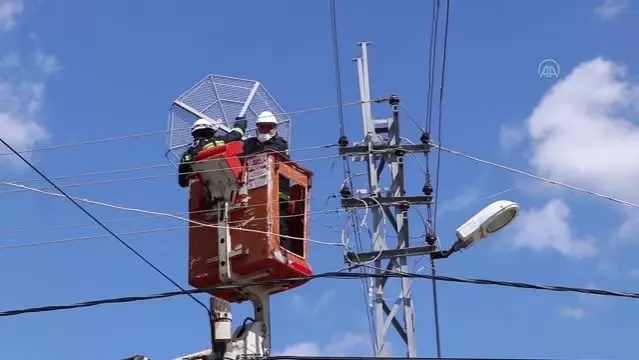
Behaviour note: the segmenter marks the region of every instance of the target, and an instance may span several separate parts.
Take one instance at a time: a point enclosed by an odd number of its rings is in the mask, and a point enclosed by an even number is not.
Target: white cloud
[[[0,136],[10,145],[17,150],[21,151],[30,149],[47,140],[50,136],[39,119],[45,90],[45,85],[42,79],[36,81],[20,79],[16,74],[7,78],[0,78]],[[0,27],[8,29],[15,25],[16,17],[23,9],[23,1],[9,0],[0,0]],[[36,51],[37,64],[47,74],[59,67],[56,58]],[[12,67],[21,66],[17,53],[9,53],[0,59],[0,67]],[[16,157],[0,156],[0,161],[9,161],[15,163]],[[6,153],[8,149],[0,145],[0,153]]]
[[[283,356],[287,355],[292,356],[292,355],[299,356],[322,356],[323,352],[318,343],[314,342],[302,342],[288,346],[280,353],[277,355]]]
[[[560,309],[560,314],[561,316],[579,320],[592,315],[599,311],[609,308],[611,305],[610,299],[606,297],[581,293],[583,294],[577,294],[575,306],[565,306]],[[585,289],[595,289],[600,287],[593,283],[589,283],[583,286]]]
[[[500,130],[500,143],[502,147],[507,151],[520,144],[524,140],[525,134],[523,130],[518,127],[509,124],[502,126]]]
[[[576,307],[564,307],[560,309],[560,312],[561,316],[577,320],[580,320],[586,317],[587,313],[584,309]]]
[[[439,214],[442,215],[447,212],[452,211],[457,211],[465,208],[471,205],[480,199],[480,194],[478,190],[474,187],[467,187],[464,191],[460,193],[451,199],[442,202],[438,209]]]
[[[530,248],[539,251],[550,249],[557,251],[568,258],[577,259],[583,259],[596,256],[598,252],[594,245],[594,240],[588,237],[581,238],[573,234],[569,221],[570,210],[564,202],[558,199],[553,199],[541,208],[534,208],[527,211],[523,210],[517,220],[513,223],[514,235],[512,239],[514,246],[518,248]]]
[[[321,345],[319,343],[310,341],[289,345],[283,350],[275,353],[275,355],[282,356],[286,355],[291,356],[295,355],[300,356],[370,356],[372,352],[370,334],[366,333],[359,334],[348,332],[343,334],[334,335],[328,343]]]
[[[615,277],[619,274],[619,269],[618,264],[608,259],[603,259],[605,260],[600,260],[598,264],[596,270],[600,273],[608,276]]]
[[[617,232],[617,237],[614,241],[614,243],[619,245],[628,244],[637,244],[639,241],[639,216],[637,216],[636,212],[626,212],[626,218],[623,222],[619,228]]]
[[[18,87],[6,82],[0,82],[0,136],[13,147],[20,150],[25,150],[31,148],[39,143],[48,139],[48,135],[45,129],[37,120],[44,89],[43,83],[33,83],[23,82]],[[6,151],[3,146],[2,152]]]
[[[625,67],[603,58],[597,58],[580,64],[548,91],[526,121],[525,129],[532,145],[530,163],[539,175],[633,202],[639,202],[639,169],[634,162],[639,156],[639,86],[627,80]],[[619,230],[616,242],[622,243],[629,239],[638,238],[639,218],[636,212],[625,209],[626,220]]]
[[[605,20],[609,20],[615,18],[626,10],[628,6],[628,0],[604,0],[599,6],[594,9],[594,14]]]
[[[16,52],[12,52],[10,53],[5,55],[0,58],[0,68],[12,68],[19,67],[20,65],[20,59],[17,53]]]
[[[612,303],[610,298],[602,296],[586,294],[579,294],[578,297],[579,308],[589,309],[590,313],[597,309],[599,310],[609,308]],[[602,288],[594,283],[589,283],[583,286],[584,288],[591,289]]]
[[[15,26],[16,22],[16,17],[21,14],[24,9],[24,5],[22,0],[0,0],[0,32],[6,31],[11,29]]]
[[[321,310],[328,306],[330,302],[335,296],[335,291],[331,290],[323,293],[320,297],[315,300],[309,300],[298,294],[294,294],[291,298],[292,306],[296,311],[309,315],[315,315],[319,314]]]
[[[639,179],[639,170],[634,161],[639,157],[639,127],[628,118],[635,114],[639,103],[637,87],[624,81],[625,69],[609,61],[598,58],[578,65],[566,78],[548,91],[527,121],[527,131],[533,142],[533,153],[530,163],[543,176],[613,195],[639,200],[639,189],[635,185]]]
[[[35,59],[34,59],[36,66],[42,70],[46,74],[52,74],[57,72],[61,70],[61,66],[59,64],[56,56],[51,54],[45,54],[41,49],[37,49],[35,53]]]

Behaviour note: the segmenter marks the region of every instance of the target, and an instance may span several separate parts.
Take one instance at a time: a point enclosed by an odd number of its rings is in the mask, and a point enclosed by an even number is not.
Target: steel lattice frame
[[[182,154],[186,147],[191,144],[190,126],[199,117],[208,118],[212,120],[220,120],[223,125],[222,129],[227,132],[233,124],[235,117],[243,115],[248,119],[248,125],[245,137],[251,137],[255,129],[255,122],[259,114],[264,111],[271,111],[278,119],[278,134],[291,142],[291,118],[276,101],[258,81],[218,75],[210,74],[181,95],[174,101],[169,111],[167,143],[166,155],[171,163],[178,164]]]
[[[411,295],[411,280],[402,278],[398,280],[381,277],[388,272],[408,273],[407,258],[414,256],[425,256],[437,250],[436,246],[430,245],[413,247],[410,243],[408,213],[410,206],[427,205],[432,203],[432,196],[406,196],[404,185],[404,153],[428,153],[428,144],[420,144],[409,145],[401,143],[399,115],[399,98],[393,97],[389,98],[393,116],[388,119],[372,119],[367,49],[369,42],[358,43],[362,51],[362,56],[355,59],[358,71],[364,135],[364,141],[353,146],[340,147],[339,154],[364,163],[367,168],[369,189],[363,194],[355,192],[355,196],[342,198],[342,206],[349,209],[365,209],[373,215],[369,228],[372,234],[372,251],[346,254],[347,261],[352,264],[373,264],[376,277],[372,282],[371,296],[375,334],[375,357],[384,357],[388,355],[389,337],[393,332],[404,344],[405,356],[409,358],[417,357],[414,312]],[[391,225],[397,236],[396,244],[391,244],[385,234],[384,218]],[[389,164],[391,182],[386,184],[382,180],[382,172]],[[387,301],[390,292],[400,292],[393,304]]]

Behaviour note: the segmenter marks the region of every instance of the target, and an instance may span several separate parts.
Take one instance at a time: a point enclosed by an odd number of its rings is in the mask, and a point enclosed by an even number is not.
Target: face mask
[[[257,136],[258,141],[263,142],[265,142],[273,138],[274,134],[270,133],[263,134],[259,133]]]

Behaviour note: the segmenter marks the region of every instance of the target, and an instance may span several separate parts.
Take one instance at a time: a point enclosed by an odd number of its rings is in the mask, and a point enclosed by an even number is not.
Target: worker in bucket
[[[263,151],[268,149],[277,151],[288,157],[289,153],[288,142],[277,133],[277,129],[278,121],[275,115],[269,111],[264,111],[258,115],[256,122],[256,133],[255,137],[250,137],[244,141],[244,156],[246,157]],[[280,236],[280,242],[282,247],[291,250],[291,245],[292,239],[285,236],[288,232],[288,225],[287,220],[289,216],[288,206],[290,199],[290,182],[288,178],[280,176],[279,180]]]
[[[189,186],[189,180],[193,174],[192,163],[196,158],[196,154],[200,151],[213,147],[224,145],[229,142],[241,140],[247,127],[247,122],[244,116],[235,118],[235,123],[233,129],[227,134],[219,134],[219,122],[215,122],[210,120],[201,118],[195,121],[191,128],[191,134],[193,138],[193,142],[184,153],[181,159],[178,170],[178,182],[180,187],[184,188]]]
[[[277,133],[278,120],[272,112],[268,111],[265,111],[260,113],[256,121],[256,136],[246,139],[244,143],[244,150],[247,156],[248,155],[256,153],[266,149],[271,149],[281,152],[288,157],[288,142]]]

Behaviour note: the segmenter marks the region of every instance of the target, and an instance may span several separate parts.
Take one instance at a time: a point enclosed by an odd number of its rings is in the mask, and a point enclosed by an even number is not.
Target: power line
[[[65,225],[54,225],[35,228],[31,227],[4,231],[0,231],[0,236],[12,235],[13,234],[38,232],[59,229],[67,229],[96,226],[95,222],[88,222],[88,223]],[[102,220],[103,224],[114,223],[123,223],[134,222],[162,217],[161,215],[149,215],[145,216],[139,216],[107,220]],[[279,199],[267,202],[243,206],[242,209],[253,209],[261,207],[265,207],[271,204],[278,203]],[[192,214],[197,214],[209,212],[211,210],[198,210],[194,211],[183,212],[175,211],[164,211],[171,214],[184,216]],[[338,196],[335,194],[331,194],[324,197],[321,195],[315,196],[310,198],[311,201],[316,200],[325,200]],[[295,199],[288,202],[297,203],[306,201],[306,199]]]
[[[198,222],[179,215],[163,212],[145,210],[131,207],[127,207],[88,199],[87,198],[71,197],[75,200],[86,203],[110,208],[119,210],[146,214],[152,217],[166,217],[186,222],[205,227],[219,228],[220,226],[211,224]],[[7,183],[7,185],[19,187],[27,191],[31,191],[51,196],[60,197],[64,197],[64,195],[22,185]],[[337,243],[321,241],[305,238],[291,236],[290,238],[294,240],[299,240],[317,243],[322,245],[341,246],[346,246],[342,243]],[[257,230],[234,227],[229,226],[228,229],[271,235],[271,232],[265,232]],[[79,240],[83,240],[89,238],[96,238],[93,236],[55,240],[52,242],[67,242]],[[34,246],[39,243],[34,243],[23,245],[19,244],[6,246],[6,248],[11,248],[27,246]],[[331,212],[338,212],[336,209],[314,212],[317,214]],[[264,206],[266,203],[253,205],[254,206]],[[367,206],[367,208],[374,207],[380,205]],[[338,195],[332,195],[326,198],[335,197]],[[196,212],[190,212],[188,213],[206,212],[204,211],[198,211]],[[156,232],[161,230],[152,230]],[[0,246],[0,249],[4,248]]]
[[[459,156],[484,164],[500,168],[501,169],[528,177],[537,180],[562,187],[593,196],[607,200],[635,208],[639,208],[639,204],[596,192],[590,190],[565,183],[551,179],[535,175],[531,173],[511,167],[479,158],[448,148],[442,147],[436,144],[432,144],[433,147],[439,148],[443,151]]]
[[[433,94],[434,90],[435,74],[436,53],[437,47],[437,36],[439,20],[439,14],[440,0],[433,0],[433,4],[431,22],[431,33],[429,47],[428,80],[427,107],[427,111],[425,123],[425,127],[430,133],[431,127]]]
[[[548,178],[542,177],[519,169],[483,159],[455,150],[441,146],[431,142],[430,146],[445,152],[487,165],[493,166],[507,171],[515,173],[537,180],[569,189],[586,194],[634,208],[639,208],[639,204],[633,202],[597,192],[573,185]],[[403,151],[410,153],[407,149]],[[376,151],[372,151],[371,153],[376,153]],[[513,189],[508,189],[505,192]]]
[[[336,13],[336,7],[335,0],[331,0],[330,3],[331,30],[332,40],[332,44],[334,59],[335,84],[336,88],[336,95],[338,106],[338,115],[340,135],[345,137],[345,129],[343,109],[342,87],[341,82],[340,61],[339,54],[338,37]]]
[[[446,0],[446,11],[442,60],[442,66],[440,79],[440,88],[438,110],[438,121],[437,138],[438,143],[442,142],[443,106],[446,64],[450,16],[450,0]],[[437,283],[433,277],[432,283],[433,303],[437,353],[438,358],[442,358],[441,338],[439,312],[438,304]],[[434,233],[436,234],[438,207],[438,196],[440,192],[441,160],[441,149],[437,154],[437,162],[435,172],[434,201],[433,208],[433,220],[432,224]],[[431,276],[437,276],[436,267],[434,259],[430,258],[430,262]]]
[[[639,293],[614,291],[590,288],[584,288],[556,285],[544,285],[518,282],[473,278],[465,278],[444,276],[438,275],[434,277],[431,275],[411,273],[387,273],[378,275],[369,273],[352,273],[340,271],[321,273],[306,277],[296,277],[250,282],[240,285],[223,285],[202,289],[195,289],[180,291],[158,293],[147,295],[107,298],[64,305],[51,305],[10,310],[0,312],[0,317],[8,317],[31,313],[38,313],[58,311],[97,306],[105,304],[125,303],[167,298],[185,295],[194,295],[216,290],[240,289],[249,286],[274,284],[298,281],[310,281],[321,278],[332,279],[342,279],[381,278],[401,278],[424,279],[430,280],[434,278],[438,281],[471,284],[482,286],[490,285],[503,287],[555,292],[576,293],[624,298],[639,299]]]
[[[332,41],[332,45],[334,60],[336,94],[338,105],[338,117],[340,138],[339,141],[340,143],[346,140],[346,134],[344,116],[342,102],[342,88],[340,66],[338,34],[336,8],[336,0],[330,0],[330,7],[331,29]],[[362,287],[364,303],[366,309],[366,313],[373,352],[376,347],[376,338],[374,332],[374,323],[370,312],[368,309],[366,280],[362,280]],[[359,217],[356,211],[348,211],[350,220],[353,224],[353,229],[357,251],[362,252],[363,248],[359,226]],[[353,189],[353,179],[351,165],[346,156],[342,157],[343,174],[348,183],[350,189]]]
[[[261,231],[253,229],[234,227],[228,226],[224,227],[207,223],[204,223],[173,214],[155,211],[146,210],[130,207],[121,206],[99,201],[91,200],[86,198],[72,197],[69,196],[65,193],[60,194],[29,187],[23,185],[9,184],[15,186],[42,194],[51,196],[71,198],[75,203],[77,201],[110,208],[124,211],[140,213],[151,215],[157,215],[183,221],[197,225],[214,228],[223,228],[253,233],[272,235],[279,235],[272,232]],[[344,246],[343,244],[339,243],[320,241],[307,238],[291,236],[286,236],[289,238],[295,240],[301,240],[325,245],[338,246]]]
[[[165,273],[127,243],[105,225],[75,200],[60,188],[34,165],[25,158],[10,145],[0,136],[0,142],[18,157],[35,172],[37,173],[57,190],[65,197],[106,231],[110,234],[136,256],[168,281],[180,290],[185,291],[185,289]],[[203,303],[193,295],[189,295],[193,300],[206,309],[207,313],[211,314],[208,306]]]
[[[59,229],[68,229],[93,226],[96,226],[95,222],[90,222],[86,223],[65,225],[53,225],[36,228],[32,227],[2,231],[0,231],[0,236],[13,235],[11,234],[38,232]],[[104,223],[124,223],[166,217],[163,215],[148,215],[106,220],[101,221]],[[310,197],[310,201],[325,201],[327,205],[329,200],[333,198],[338,198],[339,195],[333,193],[327,194],[317,195]],[[167,210],[163,212],[165,213],[182,216],[209,212],[211,210],[200,210],[183,212]],[[277,203],[281,200],[274,200],[261,203],[246,205],[241,208],[245,209],[254,209],[274,203]],[[25,188],[17,184],[8,183],[5,185],[20,187],[27,191],[33,191],[40,190],[42,189],[29,188]],[[288,201],[293,203],[304,202],[308,199],[295,199]],[[340,198],[347,199],[355,198],[356,197],[344,198],[340,196]],[[53,195],[56,193],[51,193],[48,195]],[[333,228],[331,230],[339,232]],[[60,196],[59,194],[54,196]]]
[[[62,188],[81,187],[116,183],[133,181],[157,179],[169,177],[177,177],[177,173],[172,173],[170,174],[164,174],[143,176],[102,180],[76,183],[61,185],[59,186]],[[329,156],[325,156],[310,158],[293,160],[283,161],[280,163],[300,163],[314,161],[334,159],[340,156],[338,155],[331,155]],[[186,172],[183,174],[190,174],[205,173],[218,171],[222,171],[225,169],[213,169],[209,170]],[[15,189],[17,190],[1,191],[0,195],[25,192],[25,189]],[[18,183],[12,182],[0,181],[1,184],[12,186],[19,185]],[[39,190],[46,190],[55,189],[55,187],[44,187]]]
[[[37,152],[48,150],[55,150],[65,148],[88,145],[107,142],[131,139],[155,135],[164,135],[172,130],[162,130],[156,131],[139,133],[124,135],[113,137],[76,142],[47,146],[20,151],[21,154]],[[282,113],[276,113],[273,115],[288,115],[333,109],[341,105],[332,105],[328,106],[308,108],[293,111],[289,111]],[[364,101],[353,101],[342,104],[342,106],[349,106],[361,104]],[[0,153],[0,156],[14,155],[13,151],[12,152]],[[372,99],[367,102],[377,102],[383,99]],[[252,119],[257,117],[247,117],[247,119]],[[173,129],[174,131],[178,129]]]
[[[157,169],[170,167],[171,169],[176,167],[172,164],[162,163],[164,164],[157,164],[138,167],[130,168],[122,168],[110,170],[63,175],[62,176],[50,177],[51,180],[59,180],[73,178],[77,178],[95,176],[106,175],[130,172]],[[324,144],[315,146],[300,148],[289,149],[290,153],[296,152],[327,149],[338,146],[335,144]],[[9,181],[14,183],[23,184],[34,182],[40,182],[45,181],[40,178],[34,178],[32,179]],[[252,155],[237,156],[240,158],[247,157]],[[204,160],[200,162],[211,161],[209,160]]]
[[[39,242],[25,243],[6,245],[0,245],[0,251],[20,248],[41,246],[66,243],[83,241],[99,239],[109,237],[109,234],[103,234],[101,235],[92,235],[76,237],[71,237],[53,240]],[[122,236],[141,235],[153,233],[165,232],[181,230],[186,230],[182,225],[177,227],[170,227],[146,229],[118,233],[118,236]],[[334,209],[329,209],[307,213],[310,216],[343,212],[346,210],[339,208]],[[271,217],[264,217],[252,218],[251,221],[265,220]],[[300,215],[286,215],[284,216],[280,216],[280,218],[292,218]],[[242,223],[246,220],[239,220],[237,221],[229,221],[229,223]],[[208,227],[204,225],[194,225],[193,228],[197,228]]]
[[[437,35],[439,24],[440,0],[434,0],[433,4],[431,24],[431,33],[429,55],[429,72],[428,105],[427,114],[425,127],[430,137],[432,133],[432,117],[435,80],[436,54],[438,39]],[[425,181],[425,187],[430,193],[434,192],[434,203],[432,206],[429,204],[427,208],[428,218],[427,222],[430,229],[425,229],[431,236],[431,241],[438,245],[438,240],[436,235],[437,211],[439,188],[441,154],[438,152],[435,174],[435,178],[434,191],[431,185],[430,166],[430,160],[429,153],[425,153],[426,168]],[[448,0],[444,37],[442,67],[439,100],[437,137],[439,142],[442,136],[442,117],[444,77],[445,70],[448,30],[450,2]],[[437,289],[437,283],[433,277],[432,284],[432,290],[436,351],[438,359],[442,357],[440,326]],[[436,277],[436,264],[431,257],[430,262],[431,275]]]
[[[446,0],[446,12],[443,49],[441,77],[438,110],[438,121],[437,142],[441,144],[442,135],[443,105],[445,78],[445,74],[446,66],[448,41],[450,12],[450,0]],[[435,186],[435,196],[433,222],[434,229],[436,232],[439,185],[441,158],[441,151],[438,151],[437,158]]]
[[[22,154],[37,152],[49,150],[55,150],[65,148],[88,145],[107,142],[123,140],[132,139],[154,135],[164,134],[168,133],[166,129],[161,131],[156,131],[150,132],[138,133],[107,138],[98,139],[54,145],[30,149],[18,152]],[[1,156],[15,155],[13,152],[6,152],[4,153],[0,153],[0,157]]]

